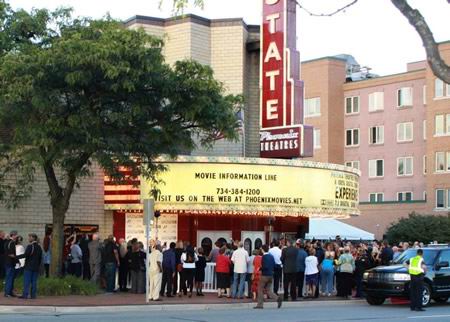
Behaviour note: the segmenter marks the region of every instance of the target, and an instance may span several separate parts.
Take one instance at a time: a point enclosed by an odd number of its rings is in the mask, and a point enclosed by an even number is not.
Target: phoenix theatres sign
[[[266,158],[294,158],[312,156],[313,148],[313,128],[303,124],[303,84],[300,78],[300,55],[296,48],[296,0],[263,0],[263,21],[261,27],[261,107],[260,156]]]

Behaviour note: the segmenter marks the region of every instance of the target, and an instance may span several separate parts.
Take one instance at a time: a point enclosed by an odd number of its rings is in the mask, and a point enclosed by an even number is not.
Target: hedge
[[[37,296],[57,296],[80,295],[95,295],[99,293],[99,289],[98,286],[92,283],[73,276],[67,276],[63,278],[49,278],[41,277],[38,279]],[[19,277],[15,282],[14,286],[16,294],[22,294],[23,290],[23,277]],[[3,292],[4,286],[4,281],[0,279],[0,292]]]

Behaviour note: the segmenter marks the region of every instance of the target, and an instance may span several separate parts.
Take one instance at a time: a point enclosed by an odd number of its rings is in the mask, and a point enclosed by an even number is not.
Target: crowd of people
[[[333,241],[317,241],[291,240],[287,238],[274,239],[271,244],[253,250],[245,249],[243,242],[218,240],[206,255],[202,248],[195,248],[187,242],[164,244],[152,240],[150,252],[146,252],[143,243],[135,239],[128,241],[120,238],[117,242],[112,235],[101,242],[98,232],[88,236],[74,233],[66,239],[63,252],[63,274],[70,274],[101,285],[108,293],[119,292],[146,293],[146,274],[149,274],[149,292],[150,300],[159,301],[164,297],[184,296],[193,297],[194,288],[196,296],[203,296],[203,287],[207,262],[215,263],[215,274],[214,285],[217,290],[217,296],[236,299],[251,298],[258,303],[256,308],[262,308],[264,298],[276,298],[281,306],[282,300],[336,296],[346,298],[362,296],[362,280],[364,271],[375,266],[388,264],[408,248],[424,246],[417,242],[412,245],[405,243],[393,246],[385,242],[350,242],[341,240],[339,236]],[[0,230],[0,267],[0,278],[5,278],[5,296],[14,296],[14,279],[24,274],[24,289],[23,298],[36,298],[36,283],[41,270],[48,277],[51,258],[51,233],[47,231],[41,247],[35,234],[29,234],[29,245],[25,248],[21,237],[14,230],[7,236]],[[146,255],[149,254],[149,269],[146,265]],[[283,289],[283,293],[279,292],[280,285]]]

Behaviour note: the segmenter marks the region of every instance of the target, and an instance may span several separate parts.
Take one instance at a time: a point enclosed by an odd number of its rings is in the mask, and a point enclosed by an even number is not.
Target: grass
[[[37,294],[39,296],[58,296],[81,295],[87,296],[91,295],[95,295],[99,293],[99,289],[98,286],[92,283],[73,276],[67,276],[63,278],[57,278],[51,277],[49,278],[41,277],[38,279]],[[18,294],[22,294],[23,288],[23,277],[19,277],[21,278],[16,279],[14,284],[15,288],[15,292]],[[0,279],[0,291],[3,292],[4,286],[4,281]]]

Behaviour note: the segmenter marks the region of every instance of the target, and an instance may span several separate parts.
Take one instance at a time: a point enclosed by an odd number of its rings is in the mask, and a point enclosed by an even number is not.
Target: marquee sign
[[[313,129],[309,126],[303,125],[303,83],[300,79],[300,56],[296,48],[296,0],[263,0],[263,21],[261,25],[261,113],[260,150],[261,157],[293,158],[298,157],[312,156],[312,145]]]

